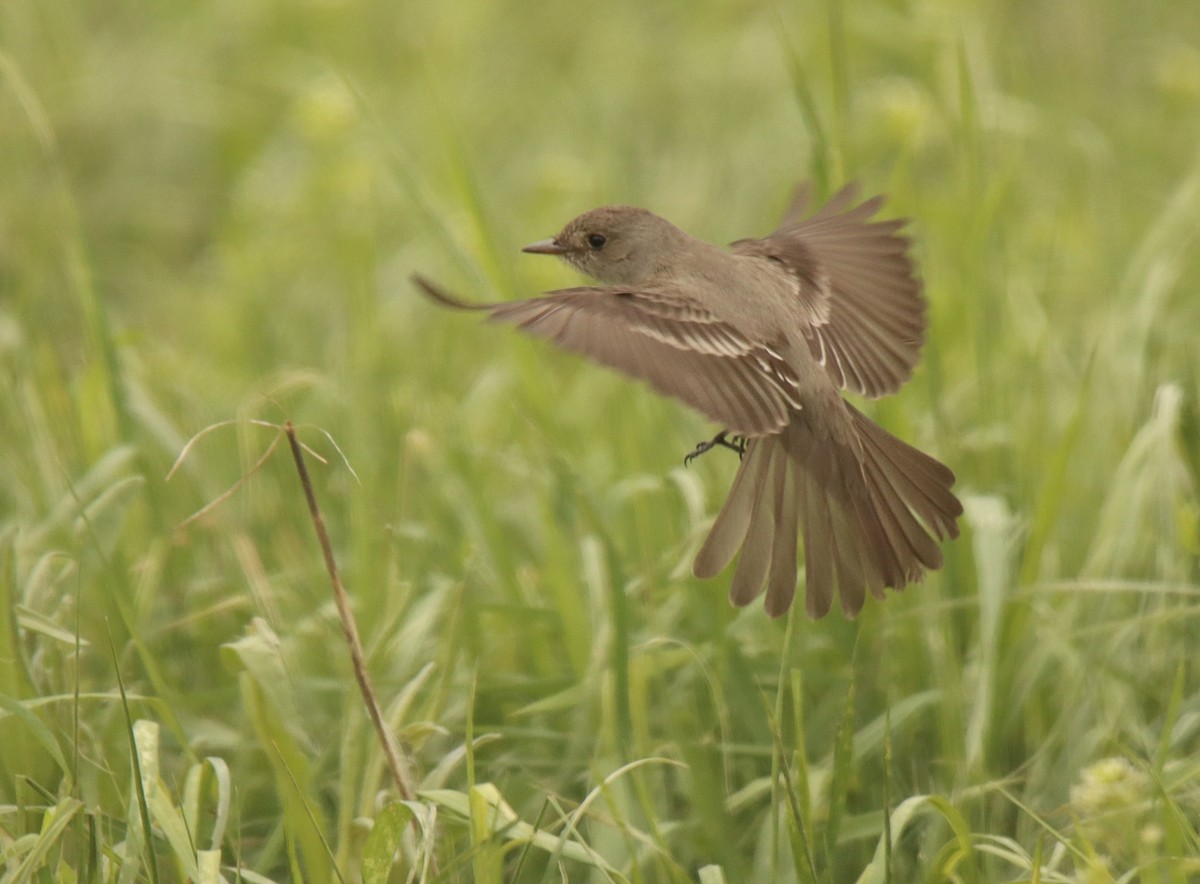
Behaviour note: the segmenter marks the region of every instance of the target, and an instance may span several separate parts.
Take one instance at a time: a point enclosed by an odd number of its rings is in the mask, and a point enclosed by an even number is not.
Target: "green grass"
[[[52,881],[227,880],[782,882],[1190,881],[1200,876],[1200,408],[1200,7],[1186,0],[1132,6],[1107,0],[1012,4],[524,3],[97,3],[10,0],[0,10],[0,879]],[[694,581],[689,561],[734,472],[733,458],[711,455],[685,471],[681,456],[714,428],[636,385],[516,334],[431,308],[406,281],[417,270],[471,296],[507,299],[575,281],[568,268],[517,251],[598,203],[639,203],[716,242],[769,231],[800,177],[827,193],[851,178],[891,195],[888,211],[909,217],[931,307],[924,363],[901,395],[870,406],[878,420],[955,467],[967,514],[942,572],[849,620],[769,622],[760,609],[730,610],[724,580]],[[420,800],[398,805],[352,676],[311,523],[285,444],[254,469],[286,418],[328,463],[310,465],[385,713],[411,753]],[[191,436],[220,423],[193,445],[169,482],[166,475]]]

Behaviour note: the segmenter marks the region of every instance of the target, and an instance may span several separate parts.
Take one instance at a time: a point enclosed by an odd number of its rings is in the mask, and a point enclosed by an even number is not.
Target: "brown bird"
[[[843,611],[851,617],[861,609],[867,592],[882,599],[885,587],[901,589],[943,563],[937,539],[957,536],[962,505],[950,490],[956,478],[948,467],[886,432],[841,397],[842,388],[873,398],[894,392],[912,375],[925,330],[924,304],[900,220],[872,221],[884,200],[880,196],[855,206],[857,189],[847,186],[817,213],[805,218],[811,190],[802,185],[778,230],[765,238],[738,240],[727,251],[696,238],[644,209],[622,206],[601,207],[571,220],[556,237],[526,246],[525,252],[558,256],[604,285],[556,290],[537,298],[497,304],[466,304],[418,275],[413,281],[442,305],[479,310],[647,382],[726,428],[688,457],[722,444],[744,453],[731,490],[694,562],[693,574],[704,579],[720,573],[741,550],[730,588],[730,603],[744,607],[766,589],[765,611],[774,618],[788,611],[796,589],[799,533],[803,532],[806,572],[806,611],[814,619],[829,612],[836,587]]]

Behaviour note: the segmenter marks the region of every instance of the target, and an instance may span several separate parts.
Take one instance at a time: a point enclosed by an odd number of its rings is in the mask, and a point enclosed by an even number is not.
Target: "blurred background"
[[[193,847],[215,847],[224,870],[268,879],[506,881],[1190,880],[1200,872],[1200,674],[1194,659],[1200,542],[1200,340],[1200,6],[1193,2],[714,2],[568,4],[223,0],[157,3],[7,0],[0,12],[0,617],[0,835],[6,877],[195,879]],[[639,204],[716,243],[771,231],[801,178],[827,196],[849,180],[890,196],[884,214],[907,217],[930,306],[923,366],[898,396],[860,407],[955,469],[967,512],[943,570],[850,621],[767,620],[760,607],[729,609],[726,579],[694,581],[690,561],[736,469],[719,451],[684,469],[681,457],[715,428],[639,385],[507,330],[434,309],[409,284],[416,270],[481,301],[525,296],[578,282],[567,266],[518,252],[596,204]],[[309,463],[388,718],[409,748],[420,799],[397,806],[357,694],[307,510],[276,426],[290,418],[320,460]],[[131,778],[132,720],[159,724],[157,792],[142,806]]]

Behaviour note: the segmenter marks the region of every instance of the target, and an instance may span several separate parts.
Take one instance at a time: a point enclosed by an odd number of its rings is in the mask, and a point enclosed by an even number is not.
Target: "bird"
[[[596,208],[573,219],[556,235],[524,247],[526,253],[557,256],[599,284],[554,290],[534,298],[494,303],[469,303],[417,273],[412,282],[441,306],[479,311],[647,383],[723,427],[711,440],[700,443],[685,461],[718,445],[736,449],[741,459],[728,494],[693,562],[696,578],[714,578],[737,559],[729,586],[730,604],[745,607],[765,592],[764,610],[773,619],[788,612],[797,589],[799,546],[803,539],[805,612],[815,620],[827,615],[836,596],[846,617],[858,615],[868,594],[883,600],[887,587],[899,591],[944,563],[938,541],[957,538],[962,505],[951,490],[956,480],[951,468],[881,428],[842,396],[845,391],[872,399],[894,393],[909,379],[919,359],[926,328],[925,303],[902,219],[874,220],[884,202],[882,195],[860,202],[858,185],[848,185],[811,213],[812,185],[800,185],[777,229],[765,237],[740,239],[725,249],[698,238],[644,208],[618,205]]]

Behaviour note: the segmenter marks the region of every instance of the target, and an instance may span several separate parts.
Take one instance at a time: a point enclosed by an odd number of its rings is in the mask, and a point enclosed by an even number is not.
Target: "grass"
[[[517,3],[96,4],[13,0],[0,7],[0,380],[0,848],[2,880],[548,881],[1189,881],[1200,875],[1200,672],[1197,668],[1200,446],[1200,258],[1200,12],[1193,3],[921,4],[613,3],[552,9]],[[732,459],[711,455],[685,471],[681,456],[713,428],[634,384],[518,335],[432,310],[406,282],[415,269],[479,298],[510,297],[574,282],[567,268],[517,251],[594,204],[635,202],[717,242],[768,230],[800,177],[829,192],[851,178],[891,195],[888,211],[909,217],[931,307],[923,366],[899,396],[870,405],[879,421],[953,465],[968,512],[942,572],[849,620],[769,622],[758,608],[730,610],[724,581],[695,582],[688,563],[733,473]],[[357,692],[300,486],[282,446],[255,468],[286,418],[327,462],[309,464],[387,719],[412,754],[418,800],[399,804]]]

